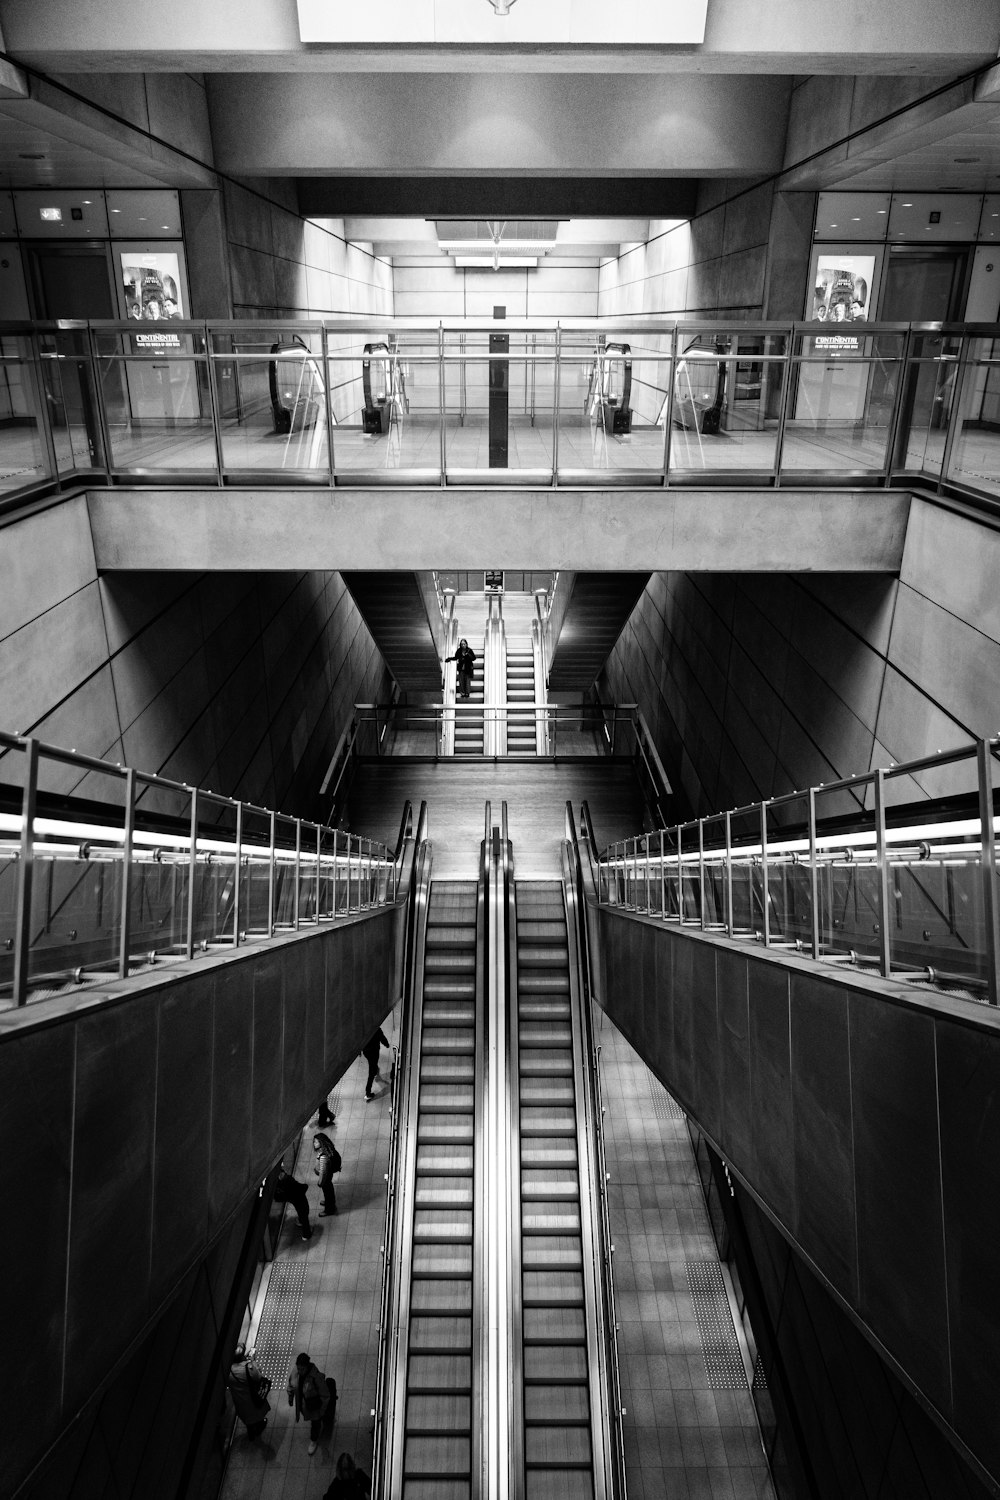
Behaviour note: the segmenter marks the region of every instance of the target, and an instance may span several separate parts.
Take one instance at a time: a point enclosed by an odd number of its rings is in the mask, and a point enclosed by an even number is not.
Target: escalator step
[[[439,1478],[426,1479],[420,1478],[409,1478],[404,1481],[401,1500],[471,1500],[471,1480],[446,1480]],[[589,1500],[589,1496],[582,1499]]]
[[[527,1465],[559,1468],[570,1467],[589,1467],[591,1463],[591,1448],[589,1427],[583,1426],[539,1426],[530,1427],[525,1433],[525,1461]]]
[[[474,1089],[472,1085],[461,1085],[453,1086],[438,1084],[428,1084],[421,1087],[419,1097],[419,1108],[422,1116],[426,1114],[432,1117],[435,1113],[448,1114],[472,1112],[474,1105]]]
[[[558,1047],[552,1046],[543,1048],[522,1048],[519,1053],[518,1066],[522,1078],[541,1077],[555,1078],[571,1074],[573,1069],[573,1061],[572,1052],[569,1047]]]
[[[564,914],[560,913],[558,920],[544,920],[522,914],[519,909],[517,925],[517,936],[518,944],[559,944],[566,947],[567,935]]]
[[[594,1500],[593,1473],[583,1469],[575,1470],[561,1470],[541,1468],[531,1468],[526,1471],[525,1500]],[[416,1500],[407,1485],[405,1500]],[[418,1499],[425,1500],[425,1496]]]
[[[425,947],[429,950],[441,948],[454,949],[476,949],[475,909],[473,908],[472,914],[473,920],[469,925],[428,924]]]
[[[521,1048],[557,1048],[570,1049],[572,1045],[572,1029],[569,1022],[542,1022],[521,1020],[519,1027],[518,1039]]]
[[[532,1107],[522,1102],[520,1114],[520,1127],[522,1136],[563,1136],[576,1134],[576,1122],[575,1109],[571,1107],[548,1108],[544,1107]],[[522,1089],[522,1101],[524,1096]]]
[[[415,1243],[428,1242],[447,1245],[462,1243],[470,1243],[472,1238],[473,1216],[471,1211],[435,1209],[416,1209],[413,1218],[413,1237]]]
[[[579,1200],[579,1183],[576,1170],[563,1169],[555,1171],[546,1169],[523,1170],[521,1174],[521,1187],[522,1199],[535,1202],[541,1199],[549,1199],[553,1202],[565,1203]]]
[[[475,1051],[475,1033],[471,1027],[456,1027],[434,1026],[424,1032],[422,1040],[422,1058],[440,1055],[458,1056]]]
[[[538,1345],[526,1346],[524,1352],[524,1375],[526,1383],[559,1384],[581,1383],[587,1381],[587,1366],[586,1349],[581,1343],[566,1346],[550,1345]]]
[[[418,1177],[437,1176],[471,1176],[473,1169],[473,1145],[440,1143],[430,1146],[418,1145],[416,1160],[416,1172]],[[543,1163],[533,1158],[530,1165],[539,1165]],[[547,1157],[543,1157],[545,1166],[552,1164]],[[522,1151],[522,1165],[525,1159]]]
[[[468,1396],[440,1393],[435,1395],[409,1396],[406,1407],[406,1430],[408,1434],[468,1433],[471,1422],[471,1401]],[[538,1402],[541,1419],[551,1421],[556,1419],[545,1411],[546,1404],[555,1411],[555,1403]],[[579,1388],[571,1387],[573,1393]]]
[[[471,1142],[475,1124],[473,1115],[417,1115],[417,1140],[423,1145],[441,1143],[452,1146],[458,1146]]]
[[[518,1001],[518,1017],[520,1021],[566,1020],[572,1015],[568,996],[526,996]]]
[[[472,1283],[466,1280],[433,1278],[422,1278],[413,1281],[411,1289],[410,1310],[412,1315],[426,1314],[438,1312],[453,1314],[471,1313],[472,1303]]]
[[[528,971],[528,973],[518,973],[518,997],[545,994],[569,994],[569,975],[565,972]]]
[[[582,1269],[582,1243],[578,1235],[538,1235],[529,1237],[524,1243],[522,1253],[522,1265],[526,1274],[530,1269],[549,1270]]]
[[[463,977],[468,973],[475,973],[475,950],[473,946],[462,948],[441,945],[427,952],[425,962],[425,979],[429,974],[447,976]]]
[[[470,1053],[456,1056],[422,1056],[420,1068],[420,1079],[422,1083],[472,1083],[474,1079],[474,1059]]]
[[[554,943],[538,946],[519,943],[517,952],[518,968],[530,969],[560,967],[567,968],[569,960],[567,947]]]
[[[521,1140],[521,1169],[547,1169],[568,1168],[576,1171],[578,1164],[576,1138],[563,1136],[550,1138],[529,1136]],[[418,1172],[421,1167],[418,1160]]]
[[[404,1473],[406,1477],[444,1477],[468,1475],[471,1467],[471,1439],[466,1436],[442,1436],[407,1437],[404,1450]]]
[[[586,1342],[586,1321],[582,1307],[556,1307],[552,1308],[534,1307],[524,1309],[524,1344],[568,1345]]]
[[[521,1077],[520,1082],[520,1098],[522,1105],[536,1106],[574,1106],[575,1098],[572,1078],[565,1077],[549,1080],[538,1077]]]
[[[418,1174],[415,1184],[415,1204],[420,1209],[466,1210],[471,1209],[473,1202],[473,1184],[471,1176],[460,1177],[454,1176],[423,1176]]]
[[[467,1000],[457,998],[444,1000],[425,1000],[422,1012],[422,1020],[424,1028],[432,1026],[454,1026],[473,1027],[475,1022],[475,1003],[473,999]]]
[[[525,1306],[543,1306],[552,1307],[565,1306],[584,1307],[584,1289],[582,1272],[564,1271],[525,1271],[523,1277],[523,1297]]]
[[[561,1235],[578,1234],[582,1231],[579,1203],[565,1203],[549,1200],[522,1203],[522,1233],[527,1234]]]
[[[466,977],[460,974],[436,974],[432,972],[425,975],[424,986],[424,1000],[455,1000],[474,1001],[475,993],[475,984],[474,973]]]
[[[452,1316],[422,1316],[410,1318],[410,1349],[414,1352],[452,1354],[471,1352],[472,1317]]]
[[[525,1388],[524,1405],[524,1416],[526,1424],[540,1423],[556,1425],[560,1423],[570,1425],[590,1423],[590,1407],[587,1387],[579,1385],[533,1385]]]
[[[413,1277],[436,1279],[467,1278],[471,1276],[472,1264],[472,1244],[456,1244],[448,1245],[424,1244],[413,1247]]]
[[[449,1394],[471,1390],[471,1356],[458,1354],[414,1354],[409,1361],[407,1389],[411,1392],[425,1392],[438,1391]]]

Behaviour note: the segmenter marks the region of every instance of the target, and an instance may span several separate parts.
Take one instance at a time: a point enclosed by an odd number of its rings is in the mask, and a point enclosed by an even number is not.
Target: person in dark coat
[[[323,1206],[320,1210],[319,1217],[338,1214],[333,1178],[335,1172],[340,1171],[340,1157],[333,1143],[325,1133],[320,1132],[313,1137],[313,1146],[315,1157],[313,1169],[323,1195]]]
[[[335,1476],[324,1495],[323,1500],[367,1500],[371,1493],[371,1482],[367,1473],[356,1466],[351,1455],[345,1452],[338,1457]]]
[[[274,1191],[274,1199],[278,1202],[292,1204],[297,1216],[302,1240],[307,1241],[311,1238],[312,1230],[309,1218],[309,1204],[307,1187],[286,1171],[283,1166],[279,1166],[278,1177]]]
[[[227,1381],[227,1385],[238,1417],[246,1426],[248,1438],[255,1439],[260,1437],[267,1424],[267,1417],[270,1407],[267,1397],[271,1383],[264,1377],[247,1352],[244,1344],[240,1343],[235,1348]]]
[[[303,1352],[297,1356],[295,1365],[288,1377],[288,1400],[290,1406],[294,1406],[296,1423],[302,1419],[310,1422],[310,1441],[307,1452],[310,1456],[314,1454],[325,1423],[330,1413],[331,1402],[336,1403],[336,1381],[323,1375],[307,1353]]]
[[[465,699],[469,698],[472,685],[475,655],[466,638],[462,638],[459,643],[454,655],[445,658],[446,662],[455,660],[457,668],[458,690],[460,696]]]
[[[367,1061],[369,1070],[365,1091],[366,1100],[372,1100],[373,1096],[372,1087],[379,1074],[379,1058],[381,1046],[389,1047],[391,1043],[380,1028],[369,1040],[362,1050],[362,1055]]]

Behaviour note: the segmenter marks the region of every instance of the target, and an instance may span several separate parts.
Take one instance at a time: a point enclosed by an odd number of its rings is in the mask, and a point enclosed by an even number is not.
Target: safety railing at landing
[[[344,831],[285,815],[206,790],[22,737],[0,734],[0,1010],[45,997],[71,984],[122,979],[158,963],[191,959],[201,953],[232,948],[394,903],[402,897],[406,851],[410,844],[410,805],[405,808],[396,850]]]
[[[541,704],[518,706],[453,703],[401,704],[395,702],[386,705],[359,703],[339,742],[321,784],[320,793],[329,803],[331,821],[338,822],[346,807],[351,780],[360,758],[415,756],[424,759],[479,762],[484,759],[551,760],[589,756],[620,758],[633,763],[647,804],[659,820],[668,816],[673,801],[670,784],[639,705],[590,703],[577,706]],[[545,745],[545,754],[502,756],[454,755],[454,725],[464,717],[507,725],[523,720],[542,721],[545,733],[535,742]]]
[[[599,903],[684,926],[793,952],[829,965],[848,964],[890,980],[926,985],[991,1005],[998,1004],[999,894],[996,839],[1000,798],[996,788],[1000,740],[993,739],[649,833],[609,847],[592,865]]]
[[[0,324],[0,509],[59,484],[286,485],[439,485],[713,487],[919,484],[986,503],[1000,501],[1000,325],[672,322],[654,319],[504,323],[509,350],[489,350],[494,325],[369,319],[332,322],[209,322]],[[619,396],[593,397],[592,374],[612,340],[630,353],[629,408],[618,409]],[[491,466],[487,441],[491,390],[505,390],[510,438],[508,464]],[[373,387],[373,346],[391,350],[391,369],[405,372],[405,402],[394,385]]]

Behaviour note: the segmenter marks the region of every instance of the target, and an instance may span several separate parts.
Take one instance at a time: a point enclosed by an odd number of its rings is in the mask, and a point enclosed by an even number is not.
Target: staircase
[[[508,639],[506,650],[506,701],[507,705],[506,732],[508,755],[534,755],[536,751],[536,728],[533,707],[535,700],[534,667],[532,644],[530,639]]]

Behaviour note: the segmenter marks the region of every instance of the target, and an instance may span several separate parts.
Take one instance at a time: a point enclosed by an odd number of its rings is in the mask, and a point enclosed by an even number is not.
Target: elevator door
[[[105,246],[36,244],[27,246],[36,315],[43,320],[76,319],[112,319],[118,317]]]
[[[880,316],[881,321],[926,322],[958,321],[962,315],[968,280],[969,253],[966,247],[893,247],[888,254]],[[908,378],[908,386],[904,393],[904,430],[929,431],[939,429],[947,423],[951,393],[942,382],[942,371],[935,362],[925,361],[915,366]]]

